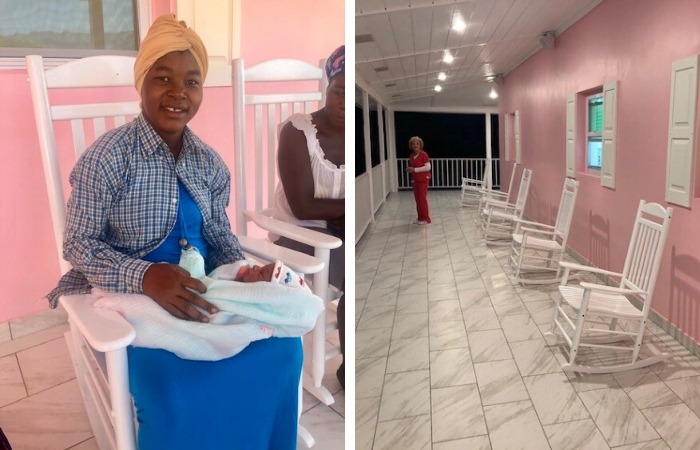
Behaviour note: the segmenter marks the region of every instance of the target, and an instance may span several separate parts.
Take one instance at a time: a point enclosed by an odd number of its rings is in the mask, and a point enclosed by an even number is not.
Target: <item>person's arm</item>
[[[414,172],[418,173],[422,172],[426,172],[430,171],[431,167],[431,163],[430,162],[426,162],[424,165],[416,168],[414,168]]]
[[[426,154],[424,152],[420,157],[424,164],[420,166],[416,167],[408,167],[407,170],[408,173],[415,173],[426,172],[430,171],[431,167],[431,164]]]
[[[280,177],[284,192],[292,212],[297,219],[304,220],[330,220],[337,219],[344,215],[345,203],[344,199],[319,199],[314,197],[314,182],[306,139],[303,132],[295,128],[291,123],[287,123],[283,128],[280,134],[278,154],[278,165]]]
[[[193,306],[198,306],[213,313],[217,309],[189,289],[202,293],[206,291],[206,287],[201,281],[191,277],[186,271],[174,264],[155,264],[128,256],[116,250],[105,242],[108,212],[118,194],[121,181],[115,171],[105,170],[109,165],[104,159],[105,153],[91,152],[78,162],[70,177],[72,192],[68,205],[64,243],[64,256],[76,269],[84,274],[90,284],[108,292],[142,293],[150,297],[173,316],[188,320],[208,321],[206,317]]]
[[[113,174],[104,169],[105,165],[100,163],[101,154],[94,152],[87,154],[77,163],[70,177],[72,192],[68,202],[64,241],[64,258],[72,264],[75,269],[83,273],[91,285],[109,292],[142,293],[141,280],[151,263],[130,257],[114,249],[105,242],[105,236],[107,224],[107,213],[118,190],[118,184]]]

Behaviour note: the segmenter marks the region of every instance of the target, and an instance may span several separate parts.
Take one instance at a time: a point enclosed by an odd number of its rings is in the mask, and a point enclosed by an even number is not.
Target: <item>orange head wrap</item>
[[[202,78],[205,79],[208,71],[208,57],[206,49],[202,41],[195,31],[188,27],[184,21],[177,21],[174,14],[165,14],[155,20],[141,44],[135,61],[134,70],[135,86],[140,95],[145,76],[156,61],[163,56],[171,52],[189,50],[194,57],[202,73]]]

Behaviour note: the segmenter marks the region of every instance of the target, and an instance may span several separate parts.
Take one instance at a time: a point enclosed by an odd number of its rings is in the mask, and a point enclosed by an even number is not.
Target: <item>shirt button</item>
[[[174,204],[177,203],[177,198],[172,198],[171,202]]]

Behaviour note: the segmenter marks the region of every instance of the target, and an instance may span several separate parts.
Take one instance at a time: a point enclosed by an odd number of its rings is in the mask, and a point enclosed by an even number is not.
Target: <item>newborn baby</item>
[[[221,266],[213,271],[208,276],[205,274],[204,261],[200,253],[195,248],[192,247],[183,249],[179,265],[188,271],[192,277],[202,280],[206,278],[215,278],[221,280],[228,280],[246,283],[252,283],[262,281],[275,283],[290,287],[301,288],[309,292],[311,292],[303,279],[294,271],[285,266],[282,262],[278,260],[264,266],[260,266],[246,260],[241,260],[234,263]]]
[[[306,287],[304,280],[294,271],[288,268],[278,260],[264,266],[252,265],[246,260],[236,262],[232,265],[236,271],[236,276],[234,280],[240,282],[249,283],[263,281],[276,283],[291,287]]]
[[[271,263],[264,266],[252,265],[254,266],[245,265],[240,268],[236,276],[235,281],[244,282],[272,281],[275,267],[275,263]]]

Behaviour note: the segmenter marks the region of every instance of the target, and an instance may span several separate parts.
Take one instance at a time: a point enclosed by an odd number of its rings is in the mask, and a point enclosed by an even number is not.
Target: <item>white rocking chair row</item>
[[[516,203],[512,204],[486,195],[481,197],[477,220],[487,240],[511,238],[510,264],[513,281],[522,284],[543,284],[561,282],[548,335],[560,335],[568,349],[568,361],[561,366],[565,371],[585,373],[609,373],[645,367],[667,359],[671,354],[649,350],[645,356],[642,346],[646,320],[651,309],[654,288],[673,211],[656,203],[640,202],[622,273],[563,261],[579,185],[578,181],[567,178],[564,183],[555,225],[523,220],[522,216],[532,172],[527,168],[523,172]],[[571,282],[586,273],[619,279],[617,286],[583,281],[576,285]],[[581,355],[581,348],[594,349],[591,353]]]
[[[522,284],[544,284],[560,282],[562,269],[559,265],[566,251],[566,247],[578,190],[579,182],[570,178],[565,179],[556,220],[554,226],[546,224],[518,219],[514,220],[515,229],[512,235],[511,248],[509,259],[510,266],[513,272],[513,279]]]
[[[140,113],[139,100],[133,88],[133,57],[113,56],[86,57],[46,70],[42,56],[26,56],[27,66],[56,243],[56,253],[63,274],[70,269],[70,264],[62,259],[63,231],[65,224],[66,206],[59,160],[64,153],[61,149],[71,144],[66,138],[57,143],[55,127],[64,127],[69,121],[73,139],[74,163],[91,141],[105,132],[127,122]],[[136,450],[136,425],[133,412],[133,401],[129,389],[127,349],[135,337],[134,328],[116,311],[94,308],[95,298],[91,295],[70,295],[61,297],[60,302],[69,315],[70,331],[65,335],[93,433],[100,449]],[[274,245],[264,240],[239,235],[239,240],[245,253],[256,257],[262,262],[280,259],[289,267],[301,274],[312,274],[323,270],[325,264],[317,258]],[[128,101],[118,102],[86,103],[80,100],[76,103],[55,105],[52,101],[56,98],[48,92],[63,89],[75,90],[75,99],[85,98],[85,88],[109,89],[131,87]],[[315,439],[300,425],[299,434],[310,448]],[[300,413],[302,391],[300,382]],[[115,96],[124,96],[118,91]]]
[[[513,225],[516,220],[522,219],[527,198],[532,174],[532,169],[524,169],[522,175],[517,197],[515,203],[510,203],[506,201],[494,199],[485,195],[481,197],[477,218],[484,236],[488,240],[498,240],[511,239]]]
[[[561,366],[566,371],[589,373],[607,373],[640,368],[659,362],[669,357],[669,353],[659,353],[640,359],[646,319],[651,308],[654,288],[672,215],[672,209],[663,207],[656,203],[647,203],[641,200],[639,206],[622,273],[566,262],[559,263],[564,270],[549,334],[560,333],[568,348],[568,362]],[[618,278],[619,286],[613,286],[581,281],[579,285],[569,284],[569,275],[571,270]],[[581,355],[581,347],[596,349],[592,354]],[[637,298],[643,302],[641,309],[637,308],[629,297]],[[610,361],[610,354],[631,353],[629,357],[615,357]],[[624,341],[626,345],[612,345]],[[587,363],[578,362],[586,357]]]

